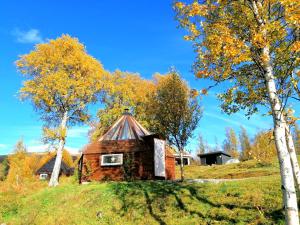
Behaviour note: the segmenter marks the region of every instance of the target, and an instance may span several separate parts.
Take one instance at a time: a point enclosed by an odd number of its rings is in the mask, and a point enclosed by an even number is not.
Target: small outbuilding
[[[125,112],[109,129],[99,140],[89,144],[84,148],[78,164],[79,168],[79,181],[83,182],[95,180],[115,180],[138,179],[175,179],[175,160],[173,155],[166,147],[165,140],[160,139],[158,135],[152,134],[139,123],[134,118],[129,112]]]
[[[217,152],[212,152],[200,154],[197,155],[201,158],[200,159],[201,165],[211,165],[215,164],[219,165],[224,164],[229,160],[232,159],[231,155],[222,151],[215,151]]]
[[[51,159],[40,168],[37,170],[36,175],[38,175],[40,179],[44,180],[46,179],[50,179],[54,166],[56,158],[56,156],[55,156]],[[70,176],[74,174],[74,168],[70,167],[62,160],[61,165],[60,172],[59,176],[63,175],[68,176]]]
[[[189,153],[185,151],[183,151],[183,156],[182,154],[183,161],[183,165],[190,165],[191,163],[192,155]],[[180,153],[178,152],[174,149],[170,147],[171,150],[175,158],[175,163],[176,165],[180,165],[181,164],[181,160]]]

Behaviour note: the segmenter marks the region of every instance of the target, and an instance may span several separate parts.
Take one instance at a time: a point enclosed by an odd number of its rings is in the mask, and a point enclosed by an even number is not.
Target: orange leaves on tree
[[[240,85],[246,89],[241,92],[235,91],[231,94],[226,90],[222,98],[225,102],[225,105],[235,104],[234,111],[238,109],[238,105],[244,104],[245,107],[252,107],[250,103],[257,104],[264,94],[264,90],[258,90],[264,87],[257,83],[258,78],[253,76],[258,76],[264,66],[274,62],[277,65],[283,64],[287,65],[279,68],[287,71],[281,71],[273,69],[278,77],[292,70],[286,69],[291,65],[287,62],[293,61],[293,67],[297,68],[300,64],[299,50],[300,46],[299,42],[295,36],[299,30],[300,1],[286,0],[271,0],[259,2],[258,7],[258,18],[255,14],[251,5],[238,1],[214,0],[212,1],[195,1],[188,3],[177,2],[175,5],[176,17],[182,27],[187,30],[186,40],[192,41],[197,57],[193,68],[197,78],[207,78],[217,83],[219,83],[230,79],[232,85]],[[266,46],[271,49],[272,55],[261,50]],[[249,73],[240,69],[248,66],[250,69]],[[244,97],[246,92],[249,97]],[[249,111],[255,110],[255,106]],[[262,100],[263,105],[266,100]],[[205,13],[201,12],[202,8]]]
[[[206,70],[200,70],[196,73],[196,77],[199,78],[203,78],[209,76],[208,71]]]
[[[204,88],[204,89],[201,90],[201,94],[206,95],[208,94],[208,90]]]
[[[62,110],[69,110],[69,116],[75,120],[74,122],[82,121],[87,118],[82,115],[87,104],[96,100],[96,93],[101,90],[106,73],[100,63],[86,52],[85,46],[78,41],[79,40],[68,35],[64,35],[56,40],[51,40],[47,43],[40,44],[36,45],[35,49],[28,54],[22,55],[16,64],[20,72],[25,75],[28,79],[20,90],[20,95],[22,99],[30,99],[37,109],[45,115],[49,113],[55,114],[59,117],[63,113]]]
[[[175,7],[179,9],[183,9],[185,6],[185,4],[181,2],[175,2]]]
[[[123,113],[125,108],[129,108],[130,110],[141,124],[147,128],[149,127],[149,119],[145,115],[145,105],[148,100],[148,97],[155,87],[154,82],[150,80],[142,79],[139,74],[124,72],[117,70],[114,72],[109,74],[105,83],[104,88],[104,94],[103,101],[104,107],[98,111],[97,115],[99,120],[94,124],[93,128],[90,133],[91,140],[94,140],[101,136],[114,121],[119,118],[122,113]]]
[[[295,41],[297,42],[294,42],[291,48],[292,51],[296,52],[296,53],[300,51],[300,41]]]
[[[294,27],[298,27],[299,30],[300,24],[300,3],[299,1],[291,0],[281,0],[279,1],[285,8],[285,17],[287,21],[290,25]]]
[[[199,94],[197,90],[196,89],[192,89],[191,88],[190,93],[191,98],[196,98]]]

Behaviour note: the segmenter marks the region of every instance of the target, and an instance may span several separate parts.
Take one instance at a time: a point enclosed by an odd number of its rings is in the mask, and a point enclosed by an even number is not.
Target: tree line
[[[246,129],[241,125],[238,135],[233,128],[228,127],[225,131],[225,139],[221,146],[216,139],[215,143],[215,147],[209,145],[201,133],[198,136],[197,154],[200,154],[217,151],[223,151],[229,154],[234,158],[241,160],[239,161],[255,160],[262,163],[271,163],[277,155],[275,142],[274,137],[273,130],[267,130],[259,131],[255,134],[253,138],[250,138]],[[296,153],[300,155],[300,131],[299,127],[296,123],[292,129],[292,134],[295,145]]]

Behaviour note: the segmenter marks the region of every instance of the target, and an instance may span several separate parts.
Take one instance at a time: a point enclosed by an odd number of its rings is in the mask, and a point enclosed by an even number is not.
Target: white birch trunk
[[[285,209],[286,225],[299,225],[298,209],[297,202],[297,198],[296,194],[294,181],[293,172],[290,155],[288,149],[286,135],[286,126],[287,126],[285,118],[284,119],[282,104],[277,93],[275,79],[273,74],[273,70],[270,59],[270,52],[269,45],[266,43],[262,50],[260,54],[261,58],[261,64],[264,70],[264,77],[267,87],[268,95],[273,117],[275,142],[280,166],[281,181],[282,187],[283,201]],[[262,32],[264,38],[267,39],[267,31],[265,25],[264,16],[260,15],[257,5],[258,5],[262,8],[260,1],[251,0],[252,8],[256,20],[259,27]]]
[[[183,166],[184,168],[183,161],[183,152],[184,151],[180,150],[180,167],[181,177],[181,181],[185,180],[184,179],[184,175]]]
[[[56,158],[53,170],[51,176],[51,178],[49,182],[49,186],[52,187],[56,186],[59,184],[58,181],[61,165],[63,149],[64,149],[66,134],[66,132],[64,132],[64,136],[60,137],[62,139],[60,139],[57,151]],[[60,129],[64,131],[66,131],[66,126],[68,118],[68,114],[66,111],[63,116]]]
[[[297,200],[294,181],[293,172],[290,155],[288,149],[286,139],[286,132],[285,134],[287,124],[283,115],[282,105],[278,97],[275,83],[275,79],[273,75],[272,67],[269,60],[270,55],[268,46],[263,48],[263,56],[266,58],[264,64],[264,68],[265,72],[264,76],[267,84],[267,89],[273,117],[274,125],[274,130],[275,140],[278,156],[280,167],[281,179],[283,196],[283,200],[285,208],[286,222],[287,225],[299,225],[298,208],[297,204]]]
[[[294,143],[291,132],[290,128],[287,125],[286,130],[286,135],[287,143],[290,155],[291,162],[292,164],[293,172],[296,184],[298,190],[300,190],[300,170],[298,162],[295,148]]]

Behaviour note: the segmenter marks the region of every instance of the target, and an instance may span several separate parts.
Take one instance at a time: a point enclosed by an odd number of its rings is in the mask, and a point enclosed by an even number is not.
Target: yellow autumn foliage
[[[34,158],[30,156],[27,152],[26,148],[22,140],[19,140],[16,144],[14,152],[8,156],[8,161],[9,169],[8,174],[6,180],[10,183],[17,186],[22,186],[24,183],[33,179],[33,173],[35,168],[33,164],[35,160],[33,160]]]
[[[251,1],[242,1],[215,0],[211,1],[194,1],[190,3],[185,3],[177,0],[174,4],[174,8],[176,12],[176,17],[182,27],[188,31],[188,34],[183,37],[186,40],[192,41],[197,55],[197,61],[194,67],[195,73],[197,77],[206,78],[210,78],[216,81],[224,80],[230,77],[234,71],[240,64],[252,62],[260,63],[259,59],[264,63],[268,60],[263,56],[258,56],[259,50],[265,46],[275,46],[274,50],[280,59],[284,61],[288,51],[297,51],[299,47],[297,42],[291,46],[283,44],[291,34],[291,30],[299,30],[300,26],[300,1],[288,0],[273,0],[261,1],[257,3],[260,18],[257,18],[254,14]],[[263,26],[259,26],[259,19],[264,22]]]
[[[104,96],[102,100],[104,107],[98,111],[97,115],[99,120],[94,126],[90,136],[93,141],[103,134],[123,113],[125,108],[128,108],[133,113],[135,117],[144,127],[149,128],[149,121],[146,115],[145,110],[145,104],[148,98],[152,91],[155,87],[154,83],[150,80],[143,79],[139,74],[131,73],[117,70],[112,73],[107,78],[104,88]]]
[[[255,137],[254,141],[249,152],[249,154],[250,158],[263,163],[271,163],[276,155],[276,147],[274,141],[273,132],[271,131],[263,131],[258,133]]]
[[[107,74],[98,60],[87,54],[85,46],[76,39],[68,35],[63,35],[55,40],[51,40],[47,43],[37,44],[34,50],[27,54],[20,56],[20,58],[16,63],[18,69],[28,80],[24,81],[23,86],[20,90],[20,98],[31,100],[34,105],[42,114],[43,119],[47,118],[48,122],[54,120],[60,120],[64,112],[67,111],[69,120],[74,123],[84,121],[88,118],[85,110],[87,104],[96,100],[96,94],[103,88],[103,81]]]

